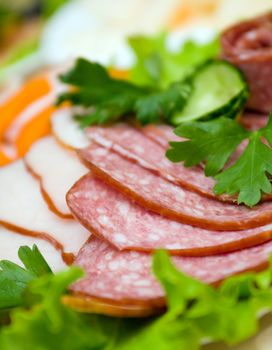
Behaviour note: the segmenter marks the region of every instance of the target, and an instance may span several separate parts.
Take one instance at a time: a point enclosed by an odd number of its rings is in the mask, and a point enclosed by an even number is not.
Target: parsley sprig
[[[77,117],[83,127],[95,124],[101,124],[112,123],[124,118],[135,114],[138,121],[142,124],[153,123],[166,120],[183,107],[190,91],[190,85],[187,83],[173,83],[169,85],[167,89],[159,89],[153,86],[138,86],[130,82],[118,79],[112,78],[106,69],[102,65],[88,61],[84,59],[78,59],[74,67],[68,72],[60,77],[61,81],[74,87],[74,90],[63,94],[58,98],[58,104],[68,100],[74,105],[82,106],[90,110]]]
[[[181,125],[174,130],[175,134],[188,140],[181,142],[170,142],[171,147],[166,154],[169,159],[173,162],[178,162],[183,161],[185,166],[193,166],[205,161],[205,174],[208,176],[214,176],[216,183],[214,190],[215,194],[219,195],[225,193],[231,195],[238,194],[237,201],[251,207],[255,205],[260,201],[263,194],[270,194],[272,190],[270,179],[272,172],[272,113],[266,126],[259,130],[250,132],[244,129],[237,121],[222,117],[211,121],[203,122],[189,122]],[[248,143],[244,150],[237,160],[230,166],[225,168],[229,159],[243,140],[247,140]]]

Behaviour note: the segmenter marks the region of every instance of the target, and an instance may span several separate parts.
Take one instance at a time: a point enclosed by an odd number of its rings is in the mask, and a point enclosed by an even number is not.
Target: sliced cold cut
[[[272,90],[270,84],[272,77],[272,11],[266,15],[242,22],[227,29],[221,36],[222,52],[222,56],[240,69],[244,73],[250,88],[250,98],[248,102],[248,107],[261,112],[270,112],[272,108]]]
[[[28,167],[31,171],[34,174],[39,178],[43,195],[50,209],[55,213],[61,217],[68,218],[72,218],[71,213],[66,203],[66,194],[72,185],[82,176],[87,172],[87,170],[78,159],[74,152],[63,148],[55,141],[53,137],[46,137],[35,143],[25,157],[25,161]]]
[[[201,256],[221,253],[240,249],[262,243],[271,239],[272,235],[272,224],[249,230],[229,232],[212,231],[172,221],[159,215],[146,210],[140,206],[126,198],[123,194],[99,180],[95,178],[92,174],[88,174],[78,181],[69,192],[67,196],[68,203],[72,211],[79,221],[88,229],[98,237],[100,237],[114,245],[117,249],[126,250],[150,251],[161,248],[167,249],[170,253],[191,256]]]
[[[266,114],[261,114],[246,112],[248,113],[244,113],[239,119],[240,124],[248,130],[253,131],[257,130],[261,128],[265,127],[268,121],[268,115]]]
[[[83,247],[80,251],[76,259],[75,264],[85,269],[86,277],[75,283],[72,287],[73,292],[106,299],[112,300],[121,304],[126,304],[138,302],[146,303],[151,306],[162,305],[164,301],[164,293],[160,285],[151,272],[152,258],[150,254],[132,251],[121,252],[116,249],[105,242],[95,238],[91,238]],[[249,270],[260,270],[266,267],[272,251],[272,241],[259,246],[232,253],[206,257],[173,257],[172,260],[178,269],[206,283],[212,284],[217,283],[230,276]]]
[[[102,146],[113,150],[126,158],[136,162],[141,166],[154,172],[172,182],[185,188],[210,198],[226,202],[233,203],[237,203],[237,197],[225,194],[218,196],[214,194],[213,189],[215,182],[212,177],[206,177],[202,166],[197,166],[188,168],[181,163],[173,163],[168,160],[165,155],[165,149],[147,137],[140,131],[127,124],[118,124],[110,127],[94,126],[88,128],[87,133],[88,137],[93,141]],[[248,114],[240,119],[249,128],[253,130],[263,126],[267,117],[261,116],[254,114]],[[227,167],[233,164],[240,157],[248,142],[245,139],[238,147],[228,162]],[[266,200],[271,200],[271,196],[266,195],[261,199]]]
[[[194,226],[217,230],[240,230],[257,227],[271,222],[272,218],[272,203],[269,202],[263,203],[250,209],[242,205],[239,206],[220,202],[200,196],[195,193],[182,188],[171,183],[134,163],[129,161],[112,151],[95,145],[92,145],[78,153],[86,165],[90,167],[96,176],[117,189],[146,208],[152,211],[174,220]]]
[[[224,200],[234,201],[234,199],[229,197],[218,197],[213,192],[214,180],[205,176],[202,167],[185,168],[182,163],[176,164],[173,163],[168,160],[165,155],[165,148],[160,146],[155,142],[151,140],[138,130],[126,124],[117,124],[119,125],[108,127],[102,127],[96,126],[88,128],[87,133],[90,139],[104,147],[112,149],[123,156],[136,162],[140,165],[157,173],[161,176],[177,184],[208,197]]]
[[[51,120],[51,125],[52,131],[57,140],[64,146],[70,149],[79,149],[85,147],[90,143],[84,132],[80,127],[78,123],[73,119],[73,109],[69,107],[65,108],[62,108],[58,110],[52,115]]]
[[[23,233],[34,236],[43,238],[61,247],[65,253],[71,253],[76,254],[81,247],[91,234],[77,222],[71,219],[61,219],[50,211],[44,201],[39,188],[39,183],[29,173],[26,169],[22,161],[18,161],[0,169],[0,224],[19,233]]]
[[[55,272],[65,269],[66,265],[62,259],[61,254],[53,245],[46,241],[42,239],[36,237],[19,234],[9,230],[3,227],[0,227],[0,242],[1,240],[0,249],[0,260],[8,260],[20,265],[23,265],[18,256],[18,251],[21,246],[27,246],[32,247],[34,244],[37,245],[40,251],[45,258],[47,262],[51,269]]]
[[[173,132],[174,128],[172,126],[164,124],[157,124],[159,125],[154,124],[150,124],[140,129],[146,136],[150,138],[158,144],[162,146],[165,150],[169,147],[169,141],[180,141],[181,139],[180,137],[176,136]]]

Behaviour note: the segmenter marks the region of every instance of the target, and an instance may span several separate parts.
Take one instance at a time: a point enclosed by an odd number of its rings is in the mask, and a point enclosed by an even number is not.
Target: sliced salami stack
[[[205,177],[201,167],[186,168],[181,164],[171,164],[164,156],[166,145],[172,135],[171,129],[166,126],[153,126],[148,129],[138,129],[125,124],[121,124],[109,128],[97,127],[89,128],[87,133],[91,144],[77,154],[90,171],[75,183],[67,195],[67,203],[75,218],[93,234],[77,255],[75,263],[84,269],[86,273],[85,277],[72,286],[73,294],[67,302],[83,309],[91,308],[94,300],[105,305],[102,312],[127,316],[143,316],[160,312],[165,306],[164,292],[152,272],[152,253],[157,249],[165,249],[171,254],[174,264],[182,271],[206,283],[217,284],[228,277],[249,270],[259,270],[265,267],[272,249],[272,201],[268,200],[251,209],[227,199],[215,197],[212,192],[212,180]]]

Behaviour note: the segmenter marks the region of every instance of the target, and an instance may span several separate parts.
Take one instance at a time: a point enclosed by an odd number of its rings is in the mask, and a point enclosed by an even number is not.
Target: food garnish
[[[61,76],[61,82],[72,85],[73,90],[60,95],[58,99],[58,104],[67,101],[76,106],[81,106],[88,110],[83,114],[75,117],[83,127],[92,125],[113,123],[124,118],[135,116],[136,120],[143,125],[151,123],[166,122],[174,125],[191,120],[214,118],[224,114],[230,117],[236,117],[243,108],[248,95],[247,85],[241,73],[233,66],[224,61],[214,60],[198,66],[182,80],[170,83],[166,88],[160,89],[152,85],[136,85],[131,82],[112,78],[104,67],[99,64],[90,62],[84,59],[78,59],[74,67],[68,72]]]
[[[271,147],[272,141],[272,116],[271,114],[266,126],[256,131],[248,131],[239,125],[237,121],[223,117],[211,121],[203,122],[196,121],[182,124],[175,129],[175,134],[188,140],[180,142],[170,142],[171,148],[166,152],[167,156],[171,161],[176,162],[183,161],[185,166],[193,166],[205,161],[205,174],[208,176],[214,176],[217,182],[214,188],[214,192],[218,195],[224,193],[231,195],[238,194],[238,203],[243,203],[251,207],[255,205],[260,201],[263,194],[270,194],[272,190],[270,179],[272,172],[272,151]],[[232,155],[234,155],[242,141],[247,142],[247,144],[234,162],[225,168]]]

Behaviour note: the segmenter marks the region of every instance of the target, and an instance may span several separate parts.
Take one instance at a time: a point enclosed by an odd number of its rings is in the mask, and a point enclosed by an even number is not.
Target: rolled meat
[[[245,75],[250,87],[250,97],[247,106],[254,110],[262,112],[270,112],[272,109],[272,90],[271,86],[272,72],[272,12],[267,14],[247,21],[245,21],[231,27],[224,32],[221,37],[222,52],[222,56],[231,63],[238,67]]]

